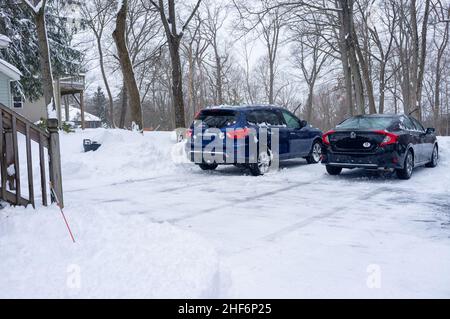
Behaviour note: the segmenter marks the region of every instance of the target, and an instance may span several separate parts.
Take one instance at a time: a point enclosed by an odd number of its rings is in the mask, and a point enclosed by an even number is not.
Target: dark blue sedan
[[[311,164],[319,162],[321,158],[322,140],[322,133],[319,129],[313,128],[305,121],[299,119],[293,114],[284,108],[275,106],[222,106],[203,109],[196,115],[195,119],[187,133],[186,151],[190,160],[205,170],[214,170],[218,165],[230,164],[249,169],[252,175],[262,175],[281,160],[297,158],[305,158]]]

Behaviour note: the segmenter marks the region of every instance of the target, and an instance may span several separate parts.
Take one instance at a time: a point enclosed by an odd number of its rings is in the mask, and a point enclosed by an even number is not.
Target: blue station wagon
[[[219,165],[233,165],[244,168],[249,169],[252,175],[261,175],[267,172],[277,161],[298,158],[305,158],[310,164],[319,162],[321,158],[322,144],[322,132],[318,129],[312,127],[305,121],[300,119],[284,108],[275,106],[253,106],[229,106],[211,107],[201,110],[196,116],[191,126],[186,132],[186,152],[190,160],[204,170],[214,170]]]

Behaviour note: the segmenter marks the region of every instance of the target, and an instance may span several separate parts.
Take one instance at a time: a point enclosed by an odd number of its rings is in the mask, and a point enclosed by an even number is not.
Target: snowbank
[[[450,166],[450,137],[438,137],[438,143],[439,147],[440,159],[439,165],[445,166],[446,167]]]
[[[143,179],[156,176],[166,175],[174,172],[179,168],[172,159],[172,149],[174,145],[170,138],[171,132],[146,132],[142,134],[135,132],[123,130],[97,129],[84,130],[78,130],[76,134],[70,133],[61,134],[62,160],[62,167],[65,184],[67,189],[98,185],[102,183],[114,183],[136,179]],[[101,147],[97,151],[84,153],[83,148],[83,141],[86,138],[102,143]]]
[[[183,144],[176,144],[169,132],[147,132],[143,134],[120,130],[96,129],[61,135],[62,160],[66,213],[77,241],[72,244],[59,212],[55,207],[37,209],[7,208],[0,211],[0,297],[111,298],[137,297],[142,298],[167,297],[171,298],[212,297],[246,298],[353,297],[363,298],[448,297],[450,284],[449,218],[450,138],[439,137],[441,162],[437,168],[418,168],[410,181],[400,181],[394,175],[371,174],[358,170],[346,171],[339,177],[328,176],[322,165],[306,165],[303,160],[284,163],[282,169],[257,178],[246,176],[235,167],[224,167],[212,172],[203,172],[192,164],[182,164],[183,150]],[[382,288],[372,288],[366,283],[372,267],[380,267]],[[103,145],[95,152],[83,153],[83,138],[99,141]],[[35,184],[39,185],[39,168],[35,167]],[[324,194],[333,194],[333,200],[324,200]]]
[[[35,210],[9,207],[0,211],[0,298],[179,298],[216,297],[219,285],[218,258],[211,245],[200,236],[163,222],[156,222],[144,214],[132,214],[135,208],[131,194],[124,194],[127,188],[126,183],[154,176],[162,176],[177,169],[171,158],[172,143],[169,132],[147,132],[143,134],[122,130],[95,129],[61,134],[62,163],[65,197],[65,211],[77,243],[72,243],[59,211],[55,206],[46,208],[41,206]],[[95,152],[83,152],[83,138],[99,141],[103,145]],[[107,193],[108,201],[86,200],[85,194],[96,196]],[[108,202],[114,203],[122,200],[124,204],[120,208],[108,206]],[[107,188],[102,187],[120,184],[125,183],[123,187]],[[155,209],[147,205],[146,213],[151,214]],[[85,193],[76,191],[84,187],[88,189]],[[37,174],[34,181],[39,185]],[[23,154],[21,160],[27,159]],[[35,166],[34,173],[39,171]]]
[[[218,259],[213,249],[198,236],[167,224],[152,223],[140,216],[125,216],[87,206],[76,209],[69,206],[66,213],[76,240],[76,244],[72,243],[59,212],[55,207],[35,211],[28,209],[9,208],[0,212],[0,298],[180,298],[215,297],[218,285]]]

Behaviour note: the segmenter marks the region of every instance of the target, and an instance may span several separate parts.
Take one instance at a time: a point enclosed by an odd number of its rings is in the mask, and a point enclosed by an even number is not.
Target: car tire
[[[399,179],[405,180],[409,180],[411,178],[414,167],[414,158],[413,151],[409,150],[405,158],[404,166],[402,169],[398,169],[397,168],[396,173]]]
[[[256,176],[264,175],[264,174],[268,172],[272,163],[270,152],[263,152],[259,154],[257,163],[249,164],[249,168],[251,175]]]
[[[342,172],[342,168],[340,167],[332,166],[328,165],[327,164],[326,169],[329,175],[338,175]]]
[[[215,170],[218,166],[218,164],[213,164],[201,163],[203,164],[199,164],[199,167],[203,170]]]
[[[309,155],[305,158],[308,164],[315,164],[320,162],[322,154],[322,145],[320,141],[315,141],[313,144]]]
[[[437,145],[435,145],[433,149],[432,158],[430,162],[425,165],[427,167],[428,167],[432,168],[437,166],[439,161],[439,150]]]

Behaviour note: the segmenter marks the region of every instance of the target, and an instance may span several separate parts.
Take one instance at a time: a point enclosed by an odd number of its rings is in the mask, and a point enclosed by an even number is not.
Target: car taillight
[[[380,145],[380,147],[382,147],[388,145],[394,144],[398,142],[398,135],[388,132],[387,131],[379,130],[380,131],[375,131],[375,133],[380,134],[385,136],[383,140]]]
[[[192,137],[193,132],[192,129],[187,129],[186,132],[186,137],[188,138]]]
[[[248,128],[244,128],[242,129],[237,129],[232,131],[228,131],[226,134],[228,138],[237,139],[242,139],[249,135],[249,130]]]
[[[322,138],[323,144],[328,145],[330,145],[329,136],[337,131],[331,130],[324,134]]]

